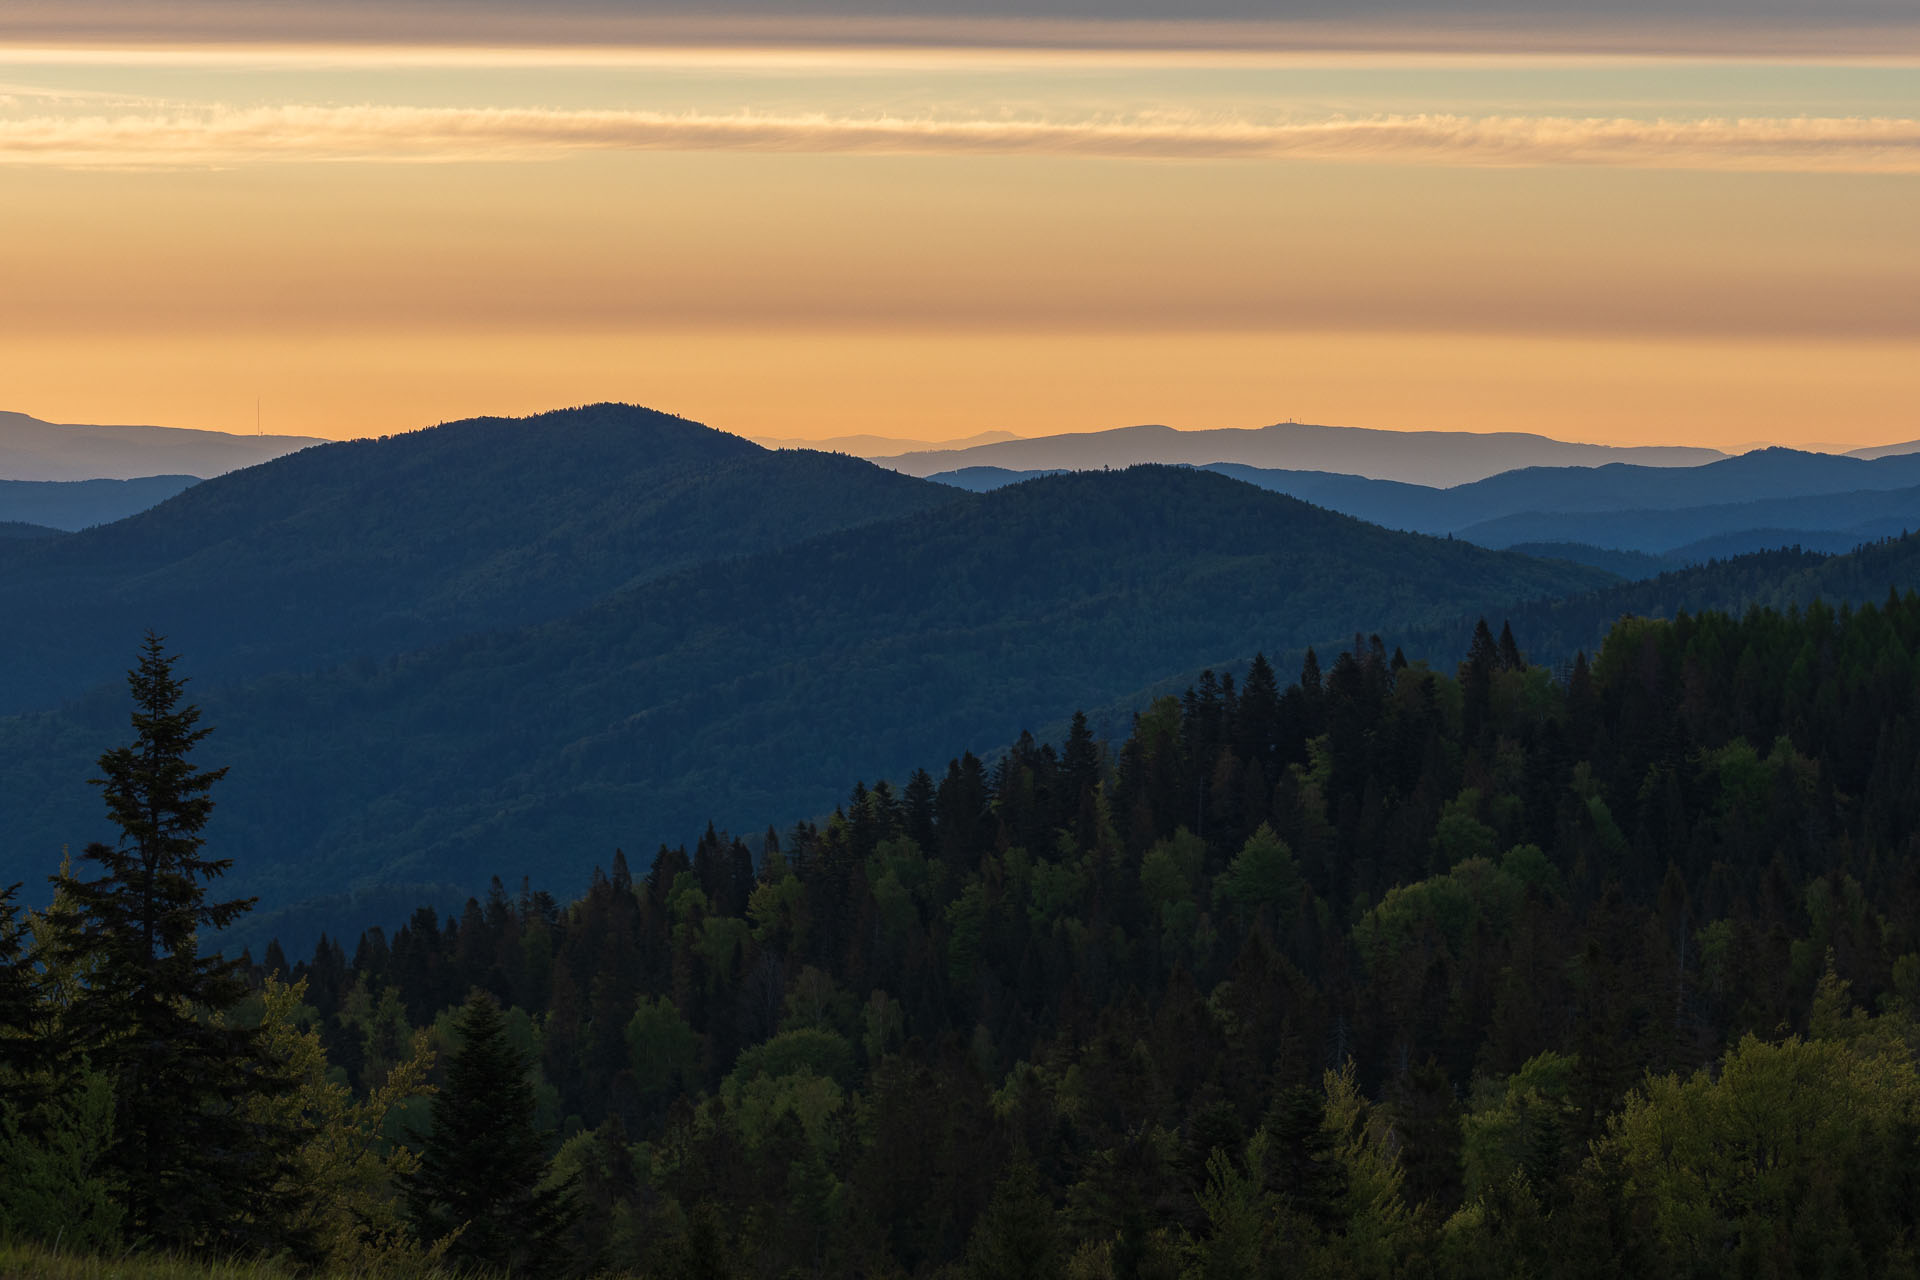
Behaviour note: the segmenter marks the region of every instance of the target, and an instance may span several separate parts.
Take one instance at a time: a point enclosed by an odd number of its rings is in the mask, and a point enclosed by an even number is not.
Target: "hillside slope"
[[[119,520],[144,511],[200,482],[198,477],[189,475],[159,475],[126,480],[108,479],[61,481],[0,480],[0,520],[32,523],[63,531],[74,531]]]
[[[479,636],[386,661],[196,691],[218,731],[206,754],[234,770],[222,788],[221,849],[235,857],[234,886],[276,902],[399,883],[469,888],[534,864],[550,883],[579,875],[616,845],[643,851],[712,817],[746,830],[819,812],[842,793],[847,778],[893,773],[955,747],[994,748],[1012,725],[1055,720],[1079,705],[1098,705],[1176,669],[1350,638],[1356,629],[1434,625],[1462,609],[1593,588],[1611,575],[1374,527],[1202,471],[1145,468],[1052,478],[755,556],[710,564],[616,594],[576,614],[512,632]],[[121,697],[103,692],[55,713],[0,721],[0,802],[14,818],[15,841],[0,856],[0,876],[98,828],[87,762],[124,731]],[[197,671],[195,651],[182,645],[184,670]]]
[[[142,425],[94,425],[50,423],[19,412],[0,411],[0,478],[33,481],[82,481],[94,479],[131,479],[161,475],[215,476],[325,442],[313,437],[270,435],[240,435],[214,431]]]
[[[1920,581],[1920,533],[1871,543],[1845,554],[1826,554],[1803,548],[1766,551],[1692,566],[1636,581],[1615,584],[1561,598],[1524,601],[1502,611],[1523,650],[1537,663],[1566,664],[1579,651],[1594,652],[1614,622],[1627,615],[1662,618],[1713,610],[1739,614],[1757,606],[1785,610],[1821,601],[1837,606],[1883,602],[1891,591],[1909,591]],[[1406,653],[1451,663],[1457,656],[1459,633],[1474,621],[1465,611],[1444,625],[1408,634]]]
[[[1598,511],[1552,511],[1538,509],[1483,521],[1456,530],[1457,535],[1485,546],[1504,548],[1523,543],[1563,541],[1658,554],[1752,530],[1777,546],[1796,542],[1793,532],[1851,535],[1853,544],[1920,528],[1920,487],[1889,490],[1870,490],[1663,509],[1646,508]]]
[[[839,455],[770,451],[686,420],[630,406],[602,405],[517,420],[479,419],[386,438],[331,444],[205,482],[138,516],[20,551],[0,567],[0,595],[37,601],[34,611],[0,616],[0,655],[14,675],[0,694],[0,712],[49,707],[118,675],[132,635],[151,626],[192,657],[202,682],[283,669],[307,669],[350,658],[378,658],[480,631],[521,625],[571,612],[614,590],[710,560],[764,550],[827,531],[954,501],[954,491]]]
[[[1920,454],[1869,460],[1773,448],[1695,466],[1656,466],[1621,463],[1523,468],[1448,487],[1371,478],[1366,475],[1255,466],[1232,462],[1208,462],[1203,468],[1397,530],[1468,536],[1494,547],[1535,540],[1592,540],[1575,521],[1562,531],[1546,523],[1553,517],[1572,514],[1614,515],[1631,525],[1643,510],[1663,511],[1819,497],[1831,499],[1827,505],[1807,504],[1804,518],[1825,521],[1821,528],[1851,528],[1844,515],[1849,494],[1880,494],[1920,486]],[[1047,473],[975,466],[930,477],[963,488],[983,492]],[[1762,526],[1768,517],[1757,510],[1742,518],[1761,524],[1713,525],[1712,534]],[[1533,527],[1517,523],[1512,530],[1489,523],[1520,515],[1537,518]],[[1662,551],[1709,534],[1677,537],[1657,548]]]

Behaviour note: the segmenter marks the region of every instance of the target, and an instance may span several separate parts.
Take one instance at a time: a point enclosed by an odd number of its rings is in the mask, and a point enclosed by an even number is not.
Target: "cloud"
[[[0,42],[161,44],[318,43],[388,46],[599,46],[675,44],[774,45],[894,44],[1015,48],[1277,49],[1334,48],[1438,50],[1489,49],[1806,56],[1920,52],[1920,28],[1910,0],[1432,0],[1100,0],[776,0],[331,0],[323,5],[267,0],[9,0],[0,6]]]
[[[678,114],[647,111],[284,106],[108,115],[47,115],[0,120],[0,163],[71,167],[172,168],[283,162],[464,163],[541,160],[582,151],[709,151],[913,155],[1031,155],[1174,160],[1297,160],[1497,167],[1561,165],[1793,172],[1920,173],[1920,120],[1901,118],[1736,118],[1687,120],[1410,114],[1273,123],[1231,118],[1154,117],[1064,122],[1059,121],[805,114]]]

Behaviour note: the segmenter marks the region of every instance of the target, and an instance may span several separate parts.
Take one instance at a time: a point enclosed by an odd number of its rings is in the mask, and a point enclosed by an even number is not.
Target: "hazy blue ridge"
[[[1484,545],[1503,548],[1522,543],[1572,542],[1658,554],[1750,530],[1770,539],[1784,535],[1790,543],[1796,532],[1852,535],[1847,546],[1920,528],[1920,486],[1905,489],[1802,496],[1664,510],[1647,508],[1603,511],[1533,511],[1491,519],[1457,530],[1457,535]]]
[[[17,541],[34,541],[63,536],[64,530],[22,521],[8,520],[0,522],[0,540]]]
[[[1870,526],[1867,530],[1749,529],[1714,535],[1673,549],[1663,556],[1674,568],[1763,551],[1795,548],[1835,555],[1848,553],[1866,544],[1907,532],[1907,525],[1894,530],[1890,523],[1877,531]]]
[[[1606,570],[1630,581],[1635,581],[1653,577],[1683,565],[1667,556],[1608,548],[1573,542],[1538,542],[1513,545],[1509,550],[1543,559],[1568,561]]]
[[[971,492],[982,493],[1043,476],[1062,474],[1062,470],[1015,471],[1000,467],[976,466],[930,475],[927,479]]]
[[[74,531],[119,520],[146,510],[200,482],[198,477],[187,475],[159,475],[126,480],[102,479],[71,481],[0,480],[0,521],[24,522],[62,531]]]
[[[1162,425],[1141,425],[1101,431],[1016,439],[963,448],[916,451],[879,460],[909,474],[926,476],[986,465],[1011,470],[1091,470],[1148,463],[1197,466],[1226,462],[1257,467],[1348,474],[1425,485],[1458,485],[1522,467],[1592,467],[1612,462],[1686,468],[1725,457],[1716,450],[1676,446],[1617,447],[1582,444],[1519,432],[1395,431],[1286,422],[1258,428],[1179,431]]]
[[[215,476],[325,442],[311,437],[232,433],[145,425],[99,425],[51,423],[18,412],[0,411],[0,478],[32,482],[89,482],[97,479],[144,480],[166,476]]]

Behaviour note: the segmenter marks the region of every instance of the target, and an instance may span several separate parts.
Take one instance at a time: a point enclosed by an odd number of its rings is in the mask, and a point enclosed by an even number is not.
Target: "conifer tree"
[[[977,1222],[966,1250],[966,1272],[975,1280],[1046,1280],[1061,1273],[1059,1230],[1051,1204],[1031,1161],[1023,1154],[1016,1158],[998,1183],[991,1201]]]
[[[445,1083],[431,1102],[431,1131],[423,1135],[419,1166],[406,1180],[408,1214],[421,1241],[431,1244],[457,1232],[446,1257],[456,1265],[506,1271],[515,1276],[555,1274],[565,1270],[565,1235],[577,1212],[570,1183],[541,1185],[547,1173],[544,1136],[534,1127],[535,1099],[525,1059],[508,1040],[506,1026],[492,997],[476,989],[470,996],[455,1027],[460,1043],[448,1062]]]
[[[61,898],[50,913],[56,965],[74,966],[88,975],[64,1011],[61,1048],[71,1061],[80,1057],[111,1081],[115,1104],[110,1165],[121,1188],[129,1236],[169,1248],[230,1253],[279,1243],[275,1201],[264,1189],[280,1184],[294,1135],[265,1132],[247,1116],[247,1099],[291,1087],[260,1055],[258,1031],[227,1024],[221,1015],[248,993],[240,962],[201,952],[201,929],[221,929],[252,907],[253,898],[207,902],[207,883],[225,873],[232,862],[204,856],[202,832],[214,807],[209,792],[227,771],[200,769],[187,757],[211,731],[198,725],[200,710],[181,701],[184,686],[160,637],[149,631],[129,680],[135,741],[102,754],[98,779],[119,840],[89,844],[82,856],[101,872],[90,880],[68,870],[52,878]]]
[[[0,1082],[10,1086],[0,1094],[0,1108],[16,1095],[17,1081],[39,1060],[41,1047],[37,1035],[39,1016],[33,963],[17,918],[16,899],[20,883],[0,889]]]

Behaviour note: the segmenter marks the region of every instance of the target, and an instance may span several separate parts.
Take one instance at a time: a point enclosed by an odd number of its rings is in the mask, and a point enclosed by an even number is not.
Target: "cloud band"
[[[279,162],[526,162],[582,151],[729,151],[904,155],[1028,155],[1175,160],[1288,160],[1499,167],[1562,165],[1789,172],[1920,173],[1920,120],[1899,118],[1741,118],[1685,120],[1412,114],[1276,123],[1214,118],[1059,121],[747,114],[709,115],[638,111],[287,106],[110,115],[42,115],[0,119],[0,164],[114,168],[230,166]]]

